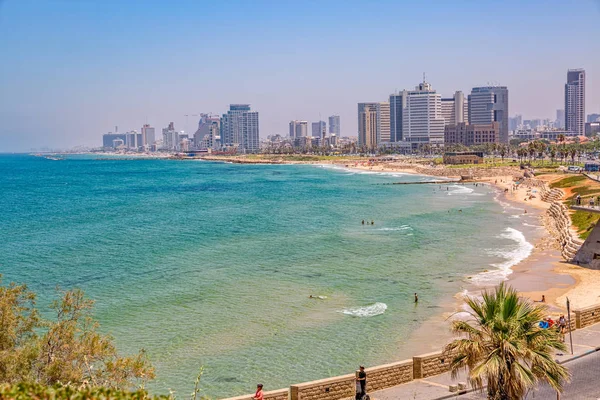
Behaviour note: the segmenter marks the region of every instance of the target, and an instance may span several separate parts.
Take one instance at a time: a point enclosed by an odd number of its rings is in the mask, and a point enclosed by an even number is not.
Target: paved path
[[[600,400],[600,352],[596,352],[600,349],[600,323],[573,332],[573,355],[568,352],[564,354],[556,353],[556,359],[562,363],[568,362],[568,367],[572,370],[573,382],[567,386],[561,400],[570,399],[587,399]],[[453,380],[448,372],[441,375],[415,381],[402,385],[370,393],[371,400],[397,400],[402,399],[435,400],[453,398],[468,400],[477,399],[486,399],[485,395],[471,393],[460,395],[449,392],[449,385],[466,381],[464,372]],[[528,400],[537,399],[556,399],[555,392],[548,398],[548,388],[542,386],[539,390],[532,392],[527,398]],[[569,338],[567,334],[567,346],[569,346]]]

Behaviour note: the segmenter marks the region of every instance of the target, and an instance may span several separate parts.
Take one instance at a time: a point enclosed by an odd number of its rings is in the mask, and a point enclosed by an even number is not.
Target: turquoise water
[[[191,392],[197,369],[204,364],[203,389],[211,397],[249,393],[260,380],[268,390],[351,371],[360,363],[369,365],[396,360],[412,330],[436,313],[441,300],[463,289],[466,276],[491,268],[494,277],[528,254],[527,227],[517,211],[493,199],[497,195],[490,187],[419,185],[382,185],[391,182],[424,180],[419,176],[370,174],[316,166],[227,164],[192,161],[146,160],[98,160],[84,156],[72,156],[61,162],[25,155],[0,155],[0,270],[5,280],[26,283],[39,294],[39,305],[49,304],[56,285],[81,288],[96,301],[96,315],[104,331],[113,335],[120,349],[128,353],[145,347],[157,369],[157,379],[149,386],[154,393],[167,393],[170,388],[184,398]],[[418,308],[413,305],[413,292],[421,293]],[[361,225],[361,220],[375,220],[375,225]],[[324,299],[309,299],[310,294],[328,297]],[[486,281],[486,274],[476,275]]]

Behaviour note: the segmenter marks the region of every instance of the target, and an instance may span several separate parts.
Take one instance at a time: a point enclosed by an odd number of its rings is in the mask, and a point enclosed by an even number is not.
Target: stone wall
[[[411,359],[384,365],[382,365],[365,369],[368,377],[368,391],[373,391],[387,388],[412,381],[413,379],[413,360]]]
[[[414,379],[419,379],[441,374],[445,372],[449,371],[451,362],[451,355],[442,351],[438,351],[413,357],[413,375]]]
[[[600,305],[594,305],[592,306],[577,310],[574,310],[575,316],[575,325],[576,329],[580,329],[587,326],[595,324],[600,322]]]
[[[289,389],[281,389],[279,390],[264,392],[264,400],[289,400]],[[255,394],[249,394],[230,398],[223,400],[252,400]]]
[[[346,375],[309,382],[290,386],[290,396],[291,400],[336,400],[350,398],[354,397],[356,392],[356,377],[354,373]]]

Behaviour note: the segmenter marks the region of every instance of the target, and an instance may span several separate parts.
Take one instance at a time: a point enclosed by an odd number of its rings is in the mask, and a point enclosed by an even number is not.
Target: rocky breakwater
[[[546,226],[558,242],[561,252],[562,257],[567,261],[572,261],[583,243],[576,232],[571,227],[571,222],[568,209],[561,201],[564,197],[564,193],[561,189],[555,188],[550,188],[547,182],[537,179],[525,179],[521,184],[528,187],[538,189],[542,200],[550,205],[547,211],[547,216],[550,218],[545,219]]]
[[[583,242],[571,228],[571,223],[567,207],[559,201],[553,201],[547,213],[551,216],[554,225],[553,233],[560,245],[561,250],[561,254],[566,261],[572,261]]]

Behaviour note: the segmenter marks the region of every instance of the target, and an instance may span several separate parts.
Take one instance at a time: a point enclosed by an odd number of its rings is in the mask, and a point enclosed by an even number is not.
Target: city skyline
[[[367,13],[350,2],[329,2],[325,4],[278,4],[229,2],[225,4],[201,5],[189,2],[176,9],[160,3],[138,4],[11,1],[0,2],[0,50],[10,61],[0,65],[0,151],[27,151],[33,147],[99,146],[98,136],[118,125],[122,131],[138,129],[147,123],[159,130],[171,121],[191,136],[195,132],[198,121],[185,115],[226,112],[229,104],[248,103],[261,114],[260,135],[286,134],[290,120],[318,121],[337,114],[343,122],[341,136],[357,136],[356,103],[367,101],[386,101],[391,93],[413,86],[426,71],[427,79],[445,99],[460,91],[467,95],[472,88],[491,85],[507,86],[511,92],[509,116],[520,114],[527,118],[554,118],[555,110],[564,108],[565,71],[580,68],[586,69],[586,114],[600,113],[600,54],[593,51],[597,35],[593,26],[600,13],[598,1],[582,1],[577,8],[557,1],[548,2],[464,4],[383,2]],[[562,26],[577,16],[577,30],[549,30],[548,26]],[[411,41],[402,41],[402,52],[389,52],[410,31]],[[323,24],[316,24],[334,11],[338,18]],[[312,52],[322,61],[316,64],[303,56]],[[448,60],[467,60],[471,55],[487,63]],[[196,16],[201,14],[203,29],[197,29]],[[140,31],[136,20],[152,27]],[[288,25],[290,13],[296,16],[291,30]],[[225,49],[233,50],[222,57],[214,57]],[[364,80],[367,66],[371,76]],[[159,28],[168,22],[169,30]]]

